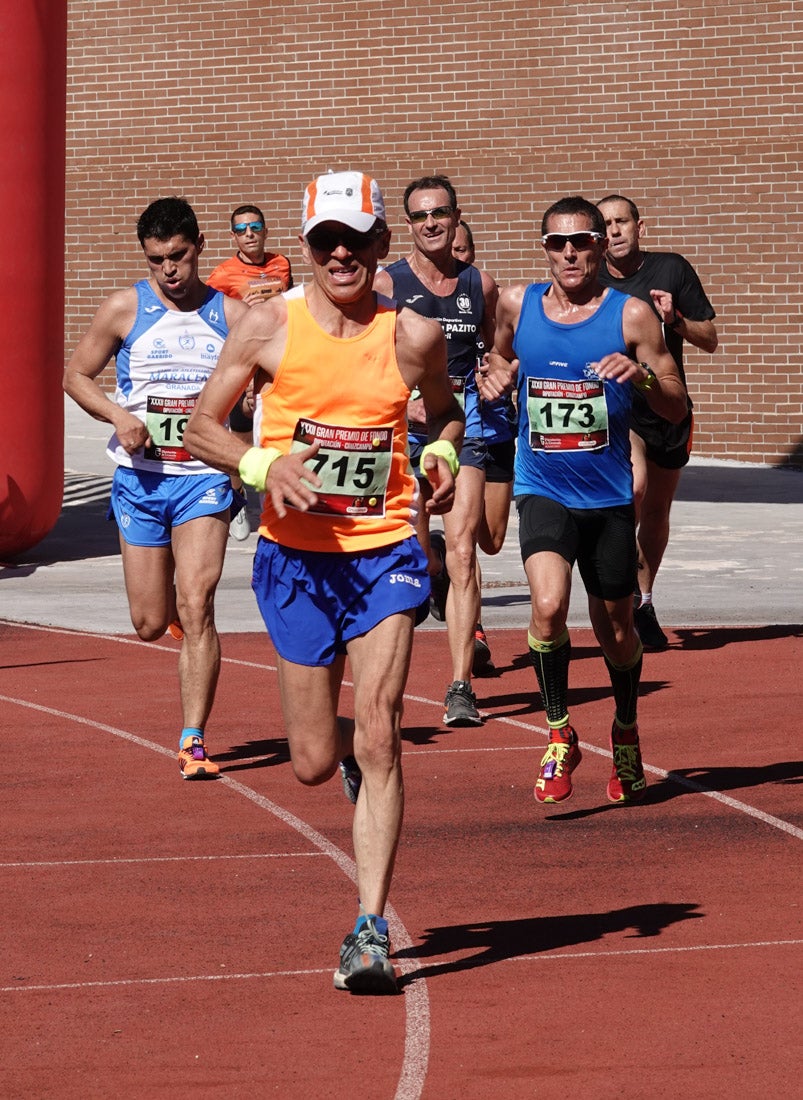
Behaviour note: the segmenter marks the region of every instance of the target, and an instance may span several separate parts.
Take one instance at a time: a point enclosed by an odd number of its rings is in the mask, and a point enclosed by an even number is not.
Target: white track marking
[[[395,1100],[416,1100],[421,1095],[426,1077],[430,1045],[430,1023],[429,1000],[425,981],[411,983],[406,993],[407,1022],[403,1065]],[[645,763],[644,770],[660,778],[674,782],[799,839],[803,839],[802,829],[694,781]],[[118,643],[153,647],[154,643],[131,638],[6,621],[5,625],[49,632],[103,639]],[[126,733],[70,715],[75,720],[102,729],[169,756],[173,755],[169,750]],[[394,940],[401,949],[412,947],[409,936],[394,910],[389,907],[388,914]],[[545,736],[547,732],[544,727],[510,718],[485,714],[491,720]],[[240,666],[276,672],[276,667],[266,663],[223,657],[221,662]],[[338,854],[336,862],[353,880],[357,877],[353,862],[342,851],[331,846]],[[261,796],[226,776],[221,779],[258,804]],[[439,708],[443,705],[437,700],[406,693],[405,700]],[[403,974],[420,969],[420,963],[414,957],[400,963]],[[583,749],[607,758],[609,751],[583,741]],[[156,646],[171,654],[177,652],[172,645]],[[449,751],[472,752],[478,749],[452,750],[437,749],[437,752]],[[6,699],[23,705],[36,706],[16,700]],[[265,809],[275,806],[266,799]],[[511,747],[506,751],[519,751],[519,747]],[[327,851],[329,842],[322,838]],[[354,686],[347,681],[343,681],[344,686]]]
[[[204,855],[188,856],[184,855],[158,857],[89,859],[77,860],[0,862],[0,869],[24,868],[28,869],[45,868],[59,868],[89,866],[163,863],[174,862],[185,863],[197,861],[245,860],[315,858],[322,856],[322,852],[298,852]]]
[[[244,973],[205,974],[151,978],[107,980],[31,985],[15,985],[0,987],[0,993],[26,993],[67,991],[94,988],[126,987],[203,982],[266,980],[331,973],[331,968],[308,969]],[[700,952],[715,952],[803,946],[803,939],[785,939],[774,941],[761,941],[724,944],[710,944],[576,952],[558,951],[536,955],[517,955],[495,961],[508,964],[558,962],[567,960],[590,959],[597,961],[626,956],[651,956]],[[427,959],[427,967],[444,967],[455,961],[453,956]]]
[[[404,996],[406,1017],[404,1054],[395,1100],[418,1100],[423,1090],[428,1066],[430,1043],[430,1018],[428,990],[425,981],[411,983]],[[223,784],[271,814],[304,837],[321,852],[329,857],[356,886],[357,879],[355,862],[319,832],[289,811],[226,775],[222,775],[214,782]],[[165,747],[115,727],[53,708],[0,694],[0,701],[16,705],[107,733],[172,759],[176,755]],[[387,906],[386,911],[393,941],[397,949],[408,952],[413,949],[412,939],[393,906]],[[420,969],[420,963],[414,956],[399,961],[401,972],[407,974]],[[215,975],[204,980],[219,980],[224,975]],[[175,981],[187,979],[169,979]]]

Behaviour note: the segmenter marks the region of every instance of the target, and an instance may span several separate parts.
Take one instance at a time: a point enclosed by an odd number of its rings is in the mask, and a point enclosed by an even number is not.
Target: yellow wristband
[[[251,447],[243,454],[238,467],[239,474],[243,482],[259,491],[265,490],[268,473],[271,465],[277,458],[282,456],[283,452],[276,448],[269,448]]]
[[[460,465],[457,453],[452,443],[446,440],[438,440],[424,446],[421,453],[420,460],[421,469],[423,470],[423,462],[425,457],[430,453],[443,458],[446,462],[453,476],[457,475]]]

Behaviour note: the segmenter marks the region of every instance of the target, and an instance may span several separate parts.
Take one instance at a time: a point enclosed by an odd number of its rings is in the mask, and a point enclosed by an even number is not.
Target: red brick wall
[[[646,247],[680,251],[693,262],[717,311],[720,347],[713,357],[690,348],[686,368],[697,409],[696,454],[771,463],[803,461],[803,382],[799,296],[803,282],[800,172],[803,107],[803,4],[787,3],[614,0],[567,3],[508,0],[380,3],[368,0],[352,5],[315,0],[296,6],[240,0],[175,0],[171,3],[70,0],[67,180],[67,349],[71,350],[103,295],[145,272],[134,230],[136,218],[151,199],[176,192],[192,201],[207,238],[204,272],[230,252],[227,213],[244,200],[263,206],[272,229],[269,244],[291,257],[298,280],[305,276],[296,239],[303,185],[326,168],[358,167],[374,173],[383,187],[394,232],[391,259],[408,251],[400,200],[406,182],[422,173],[445,172],[452,178],[478,242],[478,261],[502,283],[544,277],[544,264],[535,243],[542,211],[561,194],[582,193],[593,200],[615,190],[635,198],[647,222]]]

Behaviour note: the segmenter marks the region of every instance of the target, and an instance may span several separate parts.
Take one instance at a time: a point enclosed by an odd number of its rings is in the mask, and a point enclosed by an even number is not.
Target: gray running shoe
[[[340,761],[339,765],[344,792],[351,803],[356,805],[362,781],[362,773],[353,755],[349,755]]]
[[[349,933],[345,938],[340,950],[340,965],[334,976],[334,988],[341,990],[347,990],[354,993],[379,994],[396,994],[398,990],[395,972],[388,956],[390,946],[387,922],[383,917],[370,917],[357,933]]]
[[[478,711],[475,696],[468,681],[454,681],[447,690],[444,704],[446,709],[443,719],[444,724],[448,726],[481,726],[483,721]]]

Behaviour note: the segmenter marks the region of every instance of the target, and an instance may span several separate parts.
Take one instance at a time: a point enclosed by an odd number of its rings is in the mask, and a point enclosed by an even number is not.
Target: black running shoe
[[[658,622],[655,610],[652,604],[646,604],[638,608],[634,613],[634,623],[644,648],[658,650],[666,648],[668,644],[668,639]]]
[[[446,566],[446,554],[445,539],[442,531],[433,531],[430,536],[431,547],[440,560],[441,564],[441,570],[439,574],[430,577],[431,591],[432,592],[430,610],[433,617],[440,622],[445,622],[446,604],[450,584],[450,580]]]
[[[477,676],[495,671],[492,661],[490,648],[484,631],[481,623],[476,626],[474,641],[474,652],[472,668],[472,675]]]

